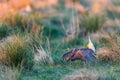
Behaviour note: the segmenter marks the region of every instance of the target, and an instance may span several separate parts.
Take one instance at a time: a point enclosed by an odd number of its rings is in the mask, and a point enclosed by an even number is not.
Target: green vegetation
[[[74,18],[73,14],[67,14],[71,11],[59,8],[64,7],[60,5],[61,6],[56,6],[60,9],[59,10],[58,13],[48,14],[43,14],[39,12],[34,12],[24,16],[19,14],[6,17],[3,21],[3,22],[0,26],[0,80],[81,80],[79,79],[88,80],[120,80],[120,47],[119,42],[120,44],[119,26],[114,26],[114,27],[111,32],[106,31],[106,26],[104,26],[106,21],[105,19],[111,19],[113,16],[115,20],[115,16],[107,10],[106,14],[105,15],[103,19],[103,15],[92,15],[84,13],[82,14],[81,15],[78,11],[74,12],[81,16],[75,16]],[[98,61],[96,65],[94,66],[88,66],[84,65],[84,62],[80,61],[80,60],[72,62],[67,62],[62,59],[62,55],[72,48],[85,48],[88,41],[88,36],[90,35],[92,40],[95,45],[96,49],[96,56]],[[81,0],[76,0],[82,2],[80,3],[89,6],[85,1]],[[97,34],[97,32],[99,32],[98,36],[98,40],[93,34]],[[79,22],[75,22],[76,20],[70,20],[73,19],[77,17]],[[111,26],[107,26],[107,30],[111,29]],[[64,3],[64,0],[62,0],[61,3]],[[59,14],[60,15],[56,15],[54,14]],[[114,34],[112,31],[115,31]],[[100,48],[101,50],[98,49]]]
[[[86,34],[88,32],[96,32],[96,31],[101,29],[102,25],[103,25],[105,20],[104,21],[103,16],[93,15],[95,16],[83,15],[80,21],[80,28],[84,30],[85,30]]]
[[[0,27],[0,39],[2,39],[2,38],[7,36],[8,34],[8,29],[6,25],[2,24]]]
[[[22,67],[27,69],[31,69],[33,65],[34,62],[33,59],[34,58],[31,48],[29,48],[28,42],[26,42],[19,36],[13,36],[7,39],[9,40],[4,43],[3,42],[3,46],[0,51],[1,51],[1,56],[4,56],[0,59],[1,61],[1,63],[12,67],[14,66],[17,67]]]

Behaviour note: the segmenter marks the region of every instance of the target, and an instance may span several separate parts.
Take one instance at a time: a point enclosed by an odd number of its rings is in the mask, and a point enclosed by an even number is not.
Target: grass
[[[102,66],[100,63],[98,66],[94,67],[89,67],[87,68],[83,67],[81,63],[78,62],[80,61],[73,63],[59,64],[58,64],[51,66],[41,66],[37,67],[39,66],[34,67],[33,71],[29,72],[28,71],[25,75],[24,73],[23,80],[24,78],[26,79],[30,79],[28,78],[33,77],[37,80],[37,79],[48,80],[59,80],[63,79],[67,76],[74,74],[75,75],[79,75],[81,70],[83,71],[83,76],[84,74],[84,72],[89,74],[90,73],[95,72],[93,75],[94,77],[97,72],[98,76],[97,74],[97,78],[100,78],[101,80],[108,79],[106,80],[111,80],[115,79],[113,80],[118,80],[120,79],[119,76],[119,68],[117,73],[116,71],[114,70],[118,68],[117,66],[119,65],[113,66],[115,64],[106,64],[106,65],[102,63]],[[111,70],[114,69],[113,71]]]
[[[40,50],[38,47],[37,52],[37,53],[34,57],[34,58],[36,62],[50,65],[54,64],[54,63],[52,59],[50,51],[46,50],[44,50],[41,46]]]
[[[70,49],[75,48],[82,48],[86,47],[86,43],[88,42],[88,38],[84,34],[83,36],[79,35],[83,31],[85,30],[85,33],[89,33],[90,36],[92,32],[93,34],[98,31],[103,27],[105,20],[99,15],[83,15],[79,16],[80,14],[76,12],[74,13],[76,14],[67,14],[72,12],[68,11],[67,11],[60,9],[61,10],[60,15],[55,15],[56,13],[52,14],[52,16],[35,12],[30,14],[26,16],[23,16],[18,14],[13,16],[13,17],[9,16],[5,19],[3,24],[1,25],[0,26],[0,74],[0,80],[71,80],[69,79],[74,80],[82,78],[84,80],[116,80],[120,80],[119,75],[120,77],[120,60],[115,57],[112,58],[114,59],[118,59],[113,62],[112,60],[102,60],[98,60],[98,63],[94,66],[84,66],[83,62],[79,61],[71,62],[67,62],[62,59],[62,55]],[[107,49],[103,47],[107,47],[110,52],[117,53],[119,53],[119,41],[119,34],[115,33],[116,34],[112,36],[111,35],[109,39],[104,38],[99,41],[94,42],[97,49],[102,48],[100,51],[107,50]],[[87,5],[85,1],[79,0],[82,4]],[[107,16],[109,20],[110,16],[110,15]],[[116,29],[112,29],[114,30],[118,30],[117,26]],[[69,34],[73,32],[73,35]],[[67,30],[71,30],[69,31],[67,33]],[[4,66],[7,68],[2,68]],[[105,34],[102,35],[105,36]],[[98,42],[100,43],[95,43]],[[114,54],[117,55],[119,54]]]
[[[0,69],[4,70],[0,72],[0,80],[2,79],[3,80],[20,80],[21,72],[22,71],[16,68],[12,68],[6,67],[5,66]]]
[[[30,69],[28,68],[32,68],[34,62],[33,61],[33,54],[31,50],[29,50],[30,48],[28,46],[27,42],[26,42],[21,38],[23,37],[17,36],[12,36],[10,41],[10,39],[7,39],[9,40],[2,44],[4,46],[2,47],[1,47],[0,51],[1,51],[0,55],[4,57],[1,57],[0,61],[1,59],[1,64],[3,64],[13,67],[14,66],[18,67],[16,66],[21,67],[22,65],[22,67]]]
[[[84,68],[74,72],[73,74],[67,76],[61,80],[76,80],[77,79],[79,80],[79,79],[87,80],[88,79],[88,80],[115,80],[114,76],[113,76],[113,74],[111,73],[111,69],[109,71],[105,70],[106,69],[105,67],[103,68],[103,67],[100,67],[100,68],[95,68],[93,69],[92,67],[88,69],[87,68]],[[91,71],[90,69],[92,69]],[[101,69],[103,69],[101,70]],[[104,70],[105,70],[105,71]]]
[[[6,25],[2,24],[0,27],[0,39],[2,39],[2,38],[7,36],[8,34],[8,29]]]
[[[119,55],[120,53],[119,53],[120,51],[119,51],[119,48],[120,48],[119,42],[118,42],[118,38],[117,37],[118,35],[114,33],[111,34],[108,34],[108,33],[104,33],[104,36],[101,38],[100,43],[101,43],[101,45],[103,46],[103,48],[100,48],[100,50],[98,50],[96,54],[98,53],[99,57],[101,57],[101,59],[106,60],[106,61],[116,61],[119,60],[120,56]],[[106,38],[105,36],[107,36]],[[99,55],[100,54],[100,55]],[[101,55],[101,56],[100,56]]]
[[[104,23],[104,18],[101,17],[103,16],[96,15],[92,16],[88,15],[83,15],[80,21],[80,28],[84,30],[85,30],[86,33],[91,32],[96,32],[96,31],[101,29],[101,28]]]

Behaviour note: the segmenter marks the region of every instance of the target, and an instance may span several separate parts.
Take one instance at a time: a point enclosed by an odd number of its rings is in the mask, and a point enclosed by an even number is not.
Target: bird
[[[84,64],[87,64],[91,62],[96,63],[97,59],[96,61],[95,52],[96,51],[94,46],[90,38],[90,37],[89,35],[88,40],[89,41],[86,48],[74,48],[70,50],[64,54],[62,55],[64,56],[62,56],[64,60],[69,61],[73,61],[80,60],[84,62],[86,63]]]

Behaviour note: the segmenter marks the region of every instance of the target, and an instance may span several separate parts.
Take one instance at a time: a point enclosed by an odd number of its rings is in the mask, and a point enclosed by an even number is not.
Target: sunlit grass
[[[41,47],[37,49],[37,53],[35,55],[34,59],[36,62],[50,65],[54,64],[53,60],[51,56],[51,52],[42,48],[43,47]]]
[[[98,57],[104,61],[116,61],[120,59],[120,51],[119,50],[120,46],[118,41],[119,41],[117,37],[118,35],[114,33],[109,33],[111,34],[106,33],[105,32],[103,37],[101,37],[100,42],[100,43],[102,46],[102,48],[98,49],[96,53]]]
[[[33,54],[31,50],[28,50],[31,48],[28,47],[28,43],[24,41],[24,39],[18,35],[19,36],[12,36],[11,39],[7,39],[9,40],[3,43],[1,48],[0,49],[1,59],[0,57],[1,64],[4,64],[10,66],[16,66],[20,67],[23,66],[25,68],[31,68],[33,65]]]

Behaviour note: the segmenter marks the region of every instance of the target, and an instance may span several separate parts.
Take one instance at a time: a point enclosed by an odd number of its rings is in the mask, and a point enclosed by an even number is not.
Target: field
[[[22,13],[20,10],[16,10],[15,15],[11,12],[7,14],[3,15],[0,21],[0,80],[120,80],[120,23],[120,0],[95,0],[97,1],[91,0],[92,1],[86,0],[60,0],[53,5],[51,0],[51,4],[38,9],[33,3],[30,12],[29,10]],[[85,65],[84,62],[79,60],[67,62],[62,57],[65,53],[71,49],[76,48],[83,48],[87,47],[89,35],[96,49],[95,56],[97,59],[97,64],[93,65]],[[28,3],[26,2],[24,5]]]

